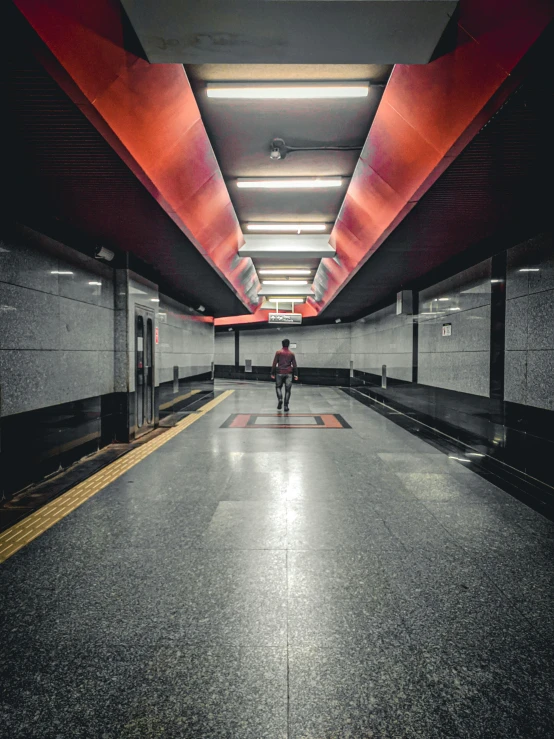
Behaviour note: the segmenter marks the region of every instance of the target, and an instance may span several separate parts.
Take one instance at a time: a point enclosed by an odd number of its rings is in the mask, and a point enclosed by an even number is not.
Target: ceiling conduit
[[[257,307],[260,284],[250,258],[238,257],[238,250],[244,243],[243,235],[183,66],[179,64],[151,64],[126,49],[124,12],[118,0],[15,0],[15,4],[53,55],[41,60],[49,72],[95,126],[161,206],[232,289],[250,311]]]

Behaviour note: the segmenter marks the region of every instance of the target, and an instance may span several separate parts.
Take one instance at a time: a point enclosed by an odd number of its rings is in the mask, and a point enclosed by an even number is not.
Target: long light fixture
[[[305,298],[296,297],[292,297],[284,295],[285,296],[276,296],[267,298],[267,302],[275,303],[278,302],[301,303],[305,302]]]
[[[295,276],[310,275],[313,270],[307,269],[260,269],[259,272],[260,275],[278,275]]]
[[[237,180],[237,187],[243,189],[312,189],[337,188],[342,185],[342,178],[299,178],[263,179],[245,179]]]
[[[231,99],[267,99],[271,100],[294,99],[306,100],[311,99],[327,99],[366,98],[369,93],[369,82],[326,82],[294,83],[288,82],[240,83],[231,82],[227,83],[207,83],[207,94],[208,98]]]
[[[327,224],[314,224],[302,223],[298,224],[290,223],[283,223],[279,224],[247,224],[246,229],[253,232],[260,231],[289,232],[299,232],[303,231],[320,232],[326,231],[327,227]]]
[[[262,281],[264,285],[291,285],[295,286],[302,285],[307,285],[309,281],[305,280],[288,280],[284,279],[282,280],[264,280]]]

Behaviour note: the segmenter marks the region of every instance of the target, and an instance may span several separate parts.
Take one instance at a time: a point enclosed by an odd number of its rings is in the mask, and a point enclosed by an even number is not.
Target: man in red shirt
[[[271,374],[271,379],[276,380],[276,391],[278,399],[278,411],[283,407],[282,386],[285,385],[285,392],[284,411],[289,413],[289,404],[294,372],[294,380],[298,380],[297,366],[295,356],[289,349],[290,342],[287,338],[282,341],[282,349],[276,352],[273,362]]]

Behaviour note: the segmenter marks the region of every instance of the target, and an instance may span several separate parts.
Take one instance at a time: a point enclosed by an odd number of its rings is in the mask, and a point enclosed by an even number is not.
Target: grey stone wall
[[[224,332],[215,334],[215,358],[214,360],[216,365],[234,365],[235,361],[235,331],[226,331]]]
[[[554,410],[554,245],[551,233],[539,236],[510,249],[507,255],[505,396],[506,400],[545,409]],[[531,269],[535,271],[521,271]]]
[[[280,329],[266,329],[251,331],[241,331],[240,336],[240,364],[244,365],[246,359],[251,359],[254,366],[271,366],[275,352],[281,347],[282,338],[289,338],[291,342],[296,344],[296,348],[292,349],[296,356],[299,367],[348,369],[350,365],[351,351],[350,324],[336,324],[338,325],[280,327]],[[233,347],[233,364],[234,362],[234,345]]]
[[[214,358],[214,328],[212,319],[203,316],[199,316],[185,306],[160,293],[158,308],[159,342],[156,348],[157,370],[156,372],[159,384],[173,379],[173,366],[179,366],[179,379],[184,379],[211,371]]]
[[[27,228],[20,227],[13,237],[0,241],[0,370],[1,414],[5,416],[114,392],[114,282],[112,269]]]
[[[490,387],[490,321],[491,299],[491,260],[488,259],[473,267],[422,291],[419,297],[419,328],[418,379],[421,384],[489,397]],[[451,324],[451,336],[442,336],[443,324]]]
[[[396,316],[396,305],[391,305],[363,319],[352,324],[351,332],[352,342],[352,356],[354,363],[354,369],[370,373],[381,375],[383,365],[387,365],[387,376],[396,379],[412,381],[413,320],[412,316],[403,314]]]

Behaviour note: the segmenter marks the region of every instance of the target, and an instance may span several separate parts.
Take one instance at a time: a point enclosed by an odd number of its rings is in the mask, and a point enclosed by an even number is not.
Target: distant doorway
[[[136,305],[135,314],[135,372],[136,420],[136,435],[138,436],[152,429],[154,424],[154,311]]]

